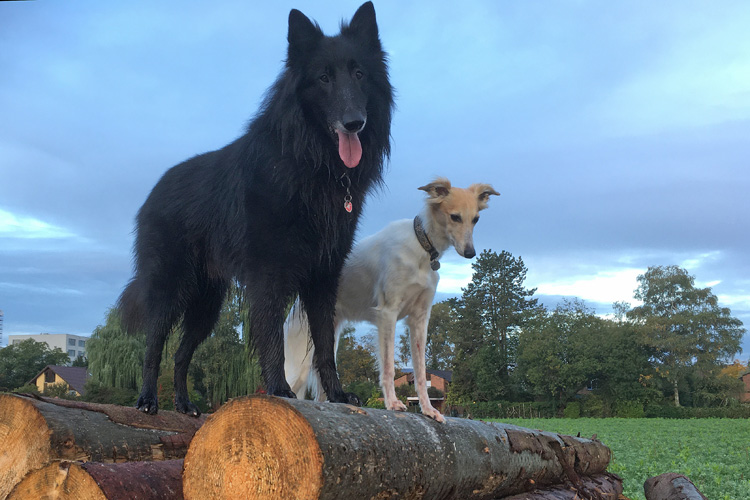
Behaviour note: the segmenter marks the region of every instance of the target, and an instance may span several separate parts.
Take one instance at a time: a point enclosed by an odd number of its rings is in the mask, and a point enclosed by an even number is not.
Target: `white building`
[[[85,347],[89,337],[69,334],[56,334],[42,333],[34,335],[8,335],[8,345],[16,344],[27,339],[32,339],[38,342],[46,343],[50,349],[59,348],[64,352],[67,352],[71,362],[75,360],[78,356],[86,356],[86,352]]]

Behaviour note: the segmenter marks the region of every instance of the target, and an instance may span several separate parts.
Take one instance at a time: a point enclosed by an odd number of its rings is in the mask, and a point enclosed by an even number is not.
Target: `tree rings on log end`
[[[40,469],[32,471],[19,483],[12,490],[6,500],[35,500],[44,499],[67,500],[108,500],[93,478],[77,464],[73,462],[60,462],[56,461]]]
[[[0,498],[5,498],[13,486],[23,478],[30,469],[38,467],[48,462],[50,453],[50,432],[44,418],[38,410],[28,399],[8,394],[0,394],[0,441],[4,450],[0,454]]]
[[[194,437],[184,461],[183,484],[185,499],[203,499],[207,498],[226,499],[317,499],[323,484],[323,456],[312,428],[300,412],[282,399],[268,396],[254,396],[233,399],[221,408],[221,419],[210,416]]]

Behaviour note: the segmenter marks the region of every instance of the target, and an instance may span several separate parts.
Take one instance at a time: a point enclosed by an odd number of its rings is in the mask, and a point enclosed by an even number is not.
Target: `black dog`
[[[285,379],[282,329],[286,305],[298,294],[308,314],[315,351],[314,363],[330,401],[358,403],[356,396],[343,392],[335,367],[333,318],[340,271],[350,250],[366,192],[382,181],[383,164],[390,153],[390,125],[394,99],[372,3],[363,4],[336,37],[328,37],[302,13],[294,9],[289,14],[288,53],[285,68],[267,94],[261,108],[243,136],[222,149],[199,155],[168,170],[152,191],[137,215],[134,276],[118,301],[125,326],[130,331],[142,330],[147,333],[147,348],[143,371],[143,386],[136,406],[145,413],[157,413],[157,377],[164,343],[172,327],[181,319],[185,334],[175,355],[175,404],[178,411],[197,416],[200,410],[189,401],[186,382],[189,363],[197,346],[209,336],[217,320],[229,283],[235,278],[244,286],[250,306],[251,331],[269,395],[296,397]]]

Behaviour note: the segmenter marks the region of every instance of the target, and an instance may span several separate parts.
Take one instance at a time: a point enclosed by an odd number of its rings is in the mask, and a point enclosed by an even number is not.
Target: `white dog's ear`
[[[430,197],[430,202],[439,202],[449,194],[451,189],[451,184],[449,180],[443,177],[439,177],[429,184],[428,184],[417,189],[427,192]]]
[[[478,200],[478,204],[479,210],[487,209],[488,205],[489,195],[500,195],[491,185],[487,184],[473,184],[468,188],[477,195]]]

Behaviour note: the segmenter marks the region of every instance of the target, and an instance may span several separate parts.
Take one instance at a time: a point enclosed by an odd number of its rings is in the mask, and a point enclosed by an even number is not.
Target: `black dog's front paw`
[[[272,391],[268,391],[268,394],[274,396],[287,398],[291,399],[295,399],[297,398],[295,393],[289,389],[279,389]]]
[[[362,402],[361,401],[357,395],[353,393],[345,393],[344,395],[346,399],[347,404],[349,404],[360,407],[362,406]]]
[[[337,397],[328,398],[330,402],[340,403],[352,405],[360,407],[362,406],[362,402],[356,394],[352,393],[345,393],[343,392]]]
[[[197,406],[188,400],[182,400],[182,401],[175,399],[175,410],[186,415],[198,418],[201,414],[201,412]]]
[[[158,413],[158,400],[156,396],[146,395],[147,396],[141,395],[138,399],[136,404],[136,408],[142,412],[147,414],[154,415]]]

